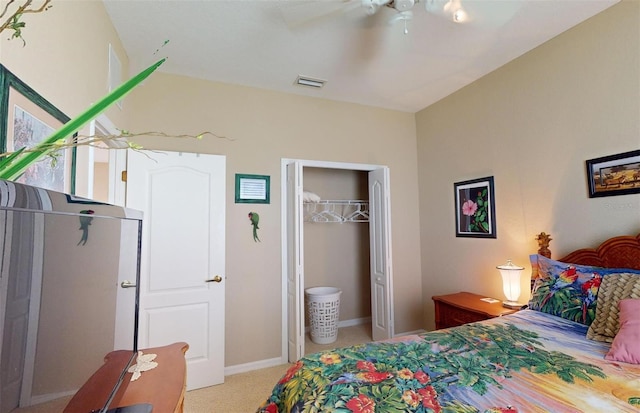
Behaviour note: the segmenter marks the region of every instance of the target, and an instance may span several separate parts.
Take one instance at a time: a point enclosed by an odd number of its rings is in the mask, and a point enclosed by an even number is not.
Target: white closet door
[[[288,258],[287,273],[287,305],[288,323],[287,328],[288,350],[288,362],[295,362],[304,355],[304,290],[304,262],[303,253],[304,249],[302,200],[303,190],[302,165],[299,161],[287,165],[287,182],[288,188],[287,207],[287,254]]]
[[[370,219],[369,229],[370,237],[371,300],[372,308],[372,335],[374,340],[380,340],[392,338],[394,334],[393,322],[391,252],[391,239],[389,193],[389,169],[385,167],[369,172],[369,185]]]

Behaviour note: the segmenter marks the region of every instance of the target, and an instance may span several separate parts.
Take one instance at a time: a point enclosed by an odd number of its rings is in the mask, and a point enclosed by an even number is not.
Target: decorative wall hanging
[[[18,151],[22,148],[31,148],[42,142],[55,131],[71,119],[67,116],[0,64],[0,153],[13,152]],[[76,148],[68,148],[57,152],[53,155],[44,157],[27,168],[17,181],[23,183],[61,192],[73,193],[75,189],[75,174]]]
[[[253,238],[254,242],[261,242],[257,234],[257,230],[259,229],[259,216],[260,215],[255,212],[249,212],[248,214],[251,224],[253,228]]]
[[[587,160],[586,165],[589,194],[589,198],[640,193],[640,150],[636,150],[628,152]]]
[[[455,209],[456,223],[456,237],[496,238],[495,206],[494,195],[494,180],[492,176],[483,178],[459,182],[454,183]]]
[[[83,232],[80,240],[77,245],[85,245],[88,239],[89,227],[93,219],[92,215],[95,213],[93,210],[82,210],[79,212],[85,216],[79,216],[80,226],[79,230]]]
[[[235,174],[235,203],[245,203],[266,204],[270,204],[270,177],[265,175]]]

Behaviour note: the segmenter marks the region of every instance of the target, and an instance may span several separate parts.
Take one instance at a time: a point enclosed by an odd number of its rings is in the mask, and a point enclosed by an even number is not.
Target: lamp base
[[[519,303],[515,301],[503,301],[502,303],[503,307],[504,307],[512,309],[520,309],[526,304],[522,303]]]

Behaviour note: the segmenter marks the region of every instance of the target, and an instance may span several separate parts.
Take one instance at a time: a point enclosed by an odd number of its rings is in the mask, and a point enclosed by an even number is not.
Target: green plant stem
[[[23,156],[17,157],[11,160],[8,165],[1,165],[4,167],[0,171],[0,178],[8,180],[14,180],[20,176],[25,170],[39,158],[52,150],[57,142],[66,138],[76,132],[83,126],[101,113],[114,103],[119,100],[156,70],[167,58],[162,59],[121,85],[85,111],[75,118],[69,121],[30,151],[21,153]]]

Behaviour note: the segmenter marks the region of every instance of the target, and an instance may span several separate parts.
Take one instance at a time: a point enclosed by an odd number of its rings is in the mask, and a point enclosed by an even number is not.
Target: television
[[[137,343],[142,216],[141,212],[10,181],[0,180],[0,413],[28,411],[29,406],[48,404],[62,407],[48,408],[40,411],[61,412],[68,401],[103,364],[107,354],[115,350],[124,350],[127,355],[117,367],[119,373],[108,383],[103,396],[97,397],[89,411],[80,413],[115,411],[112,406],[117,391],[127,385],[126,372],[135,363],[138,347]]]

